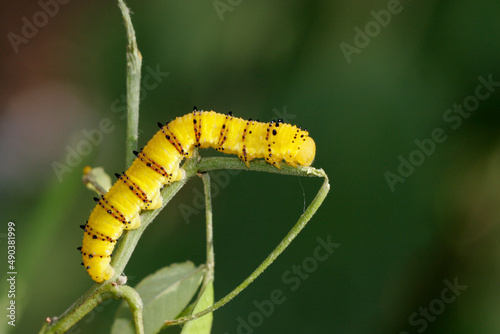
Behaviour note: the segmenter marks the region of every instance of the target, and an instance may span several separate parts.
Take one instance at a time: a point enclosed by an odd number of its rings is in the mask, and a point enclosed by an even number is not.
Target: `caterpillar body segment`
[[[123,230],[136,228],[141,225],[139,215],[142,210],[161,208],[162,200],[160,192],[162,187],[185,177],[185,172],[180,166],[182,160],[191,156],[195,147],[206,148],[211,147],[224,153],[237,155],[248,166],[253,159],[263,158],[269,163],[280,169],[281,160],[294,167],[311,165],[315,155],[315,144],[307,131],[281,121],[265,123],[243,119],[210,111],[195,111],[163,125],[158,123],[160,129],[140,152],[135,152],[136,158],[130,168],[122,175],[117,174],[118,179],[105,196],[96,199],[97,203],[84,227],[83,245],[80,250],[82,254],[83,264],[91,278],[98,283],[112,278],[115,272],[110,264],[112,252]]]

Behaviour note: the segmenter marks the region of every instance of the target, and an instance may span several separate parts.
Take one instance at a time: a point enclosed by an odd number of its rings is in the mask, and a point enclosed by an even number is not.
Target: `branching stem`
[[[221,300],[214,304],[211,308],[192,316],[170,321],[169,324],[177,324],[194,319],[211,312],[222,306],[232,299],[259,276],[284,250],[308,222],[324,200],[330,188],[327,176],[323,170],[310,167],[295,168],[284,166],[279,170],[273,166],[261,161],[252,162],[249,169],[236,158],[217,157],[200,159],[196,156],[186,161],[183,167],[186,172],[186,178],[173,183],[161,190],[164,207],[190,178],[199,173],[220,169],[246,169],[250,171],[256,171],[312,177],[324,177],[325,181],[315,198],[292,229],[268,257],[243,283]],[[112,263],[116,271],[115,275],[111,280],[95,285],[57,319],[53,319],[52,323],[44,325],[40,333],[63,333],[101,302],[106,299],[112,297],[109,293],[112,285],[125,268],[142,234],[163,208],[143,212],[140,217],[142,223],[140,227],[134,230],[126,231],[114,253]]]
[[[202,179],[203,181],[205,197],[206,229],[206,253],[207,251],[206,260],[207,272],[206,272],[203,283],[203,288],[210,281],[214,280],[214,273],[215,261],[214,256],[213,233],[213,227],[211,193],[210,178],[209,174],[205,172],[201,174]]]

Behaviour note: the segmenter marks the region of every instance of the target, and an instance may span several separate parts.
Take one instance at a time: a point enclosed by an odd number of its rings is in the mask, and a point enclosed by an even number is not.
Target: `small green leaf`
[[[112,185],[111,181],[111,177],[106,173],[102,167],[90,168],[92,167],[85,167],[84,170],[82,180],[86,187],[91,190],[96,192],[97,194],[102,195],[108,192]]]
[[[213,317],[213,313],[210,313],[200,318],[189,322],[183,327],[181,334],[210,334],[212,325]],[[195,306],[191,313],[191,314],[195,314],[213,305],[214,297],[213,280],[210,280],[206,285],[197,301],[195,302]]]
[[[188,304],[195,294],[200,284],[205,273],[205,266],[196,267],[192,262],[187,261],[183,263],[173,264],[167,267],[161,269],[145,278],[137,285],[136,290],[139,294],[143,302],[143,310],[144,328],[145,334],[157,333],[165,325],[165,321],[176,318]],[[135,332],[132,316],[127,304],[124,302],[120,306],[115,317],[111,333],[114,334],[134,334]]]

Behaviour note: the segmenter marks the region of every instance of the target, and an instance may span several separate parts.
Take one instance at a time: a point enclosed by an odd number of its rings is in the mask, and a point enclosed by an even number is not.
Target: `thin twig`
[[[144,334],[143,317],[143,304],[140,296],[137,291],[129,286],[124,285],[122,286],[115,286],[115,293],[114,298],[126,300],[128,304],[133,316],[136,334]]]
[[[206,262],[207,270],[202,287],[205,287],[208,282],[214,280],[214,269],[215,263],[214,256],[213,233],[213,218],[212,211],[211,194],[210,177],[208,173],[202,173],[202,178],[204,186],[205,200],[206,224]]]
[[[76,302],[63,314],[57,318],[53,318],[50,322],[46,322],[39,333],[63,333],[70,329],[75,324],[99,304],[110,298],[123,299],[127,301],[133,314],[136,330],[138,334],[143,334],[142,311],[142,302],[139,295],[133,288],[126,286],[120,286],[109,282],[105,284],[96,284]]]

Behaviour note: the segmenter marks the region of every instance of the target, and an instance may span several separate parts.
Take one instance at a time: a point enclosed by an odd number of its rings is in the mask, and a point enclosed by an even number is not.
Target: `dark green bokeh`
[[[332,190],[321,209],[290,247],[261,277],[231,303],[215,313],[213,333],[238,333],[239,319],[257,324],[256,304],[269,299],[272,292],[279,288],[286,300],[252,329],[256,333],[414,333],[425,328],[425,333],[499,333],[498,313],[500,309],[499,282],[500,162],[500,86],[459,124],[444,121],[448,109],[474,95],[480,76],[499,82],[500,30],[498,2],[492,1],[404,1],[385,27],[371,31],[372,37],[348,62],[340,47],[341,43],[355,44],[355,28],[376,27],[375,15],[395,2],[311,1],[233,1],[232,9],[219,16],[212,1],[129,1],[143,62],[143,78],[156,69],[170,73],[156,87],[144,90],[140,111],[141,146],[156,132],[156,121],[164,122],[191,111],[192,106],[264,121],[285,116],[286,121],[308,128],[318,147],[314,167],[323,168],[331,178]],[[2,61],[2,157],[2,225],[12,219],[18,226],[18,323],[13,333],[37,332],[46,316],[59,315],[93,284],[80,265],[81,229],[93,205],[92,194],[77,182],[85,165],[104,166],[111,175],[124,169],[124,129],[120,100],[125,91],[125,31],[115,2],[86,1],[61,5],[58,12],[16,55],[7,40]],[[320,186],[321,180],[242,172],[227,179],[220,173],[214,173],[214,222],[216,268],[215,293],[219,299],[251,273],[293,225]],[[183,189],[145,233],[125,271],[133,286],[149,273],[173,262],[204,262],[204,217],[202,211],[185,219],[180,208],[197,208],[202,180],[193,180]],[[114,126],[80,163],[58,181],[51,164],[66,159],[66,144],[74,148],[85,138],[82,131],[97,128],[104,117]],[[392,191],[384,175],[388,171],[397,174],[399,158],[417,157],[415,140],[424,141],[439,127],[447,138]],[[74,333],[108,333],[118,301],[107,302],[78,325]],[[290,280],[294,266],[310,265],[320,238],[328,238],[342,246],[302,279]],[[41,8],[36,4],[20,3],[1,11],[9,15],[4,31],[20,33],[23,15],[29,19]],[[468,287],[451,303],[440,302],[443,289],[455,280]],[[80,107],[52,113],[46,112],[37,103]],[[426,318],[418,313],[430,306],[437,313]],[[19,113],[19,99],[34,107]],[[59,90],[79,103],[59,99]],[[36,140],[28,135],[41,128],[42,135]],[[2,254],[6,254],[4,237],[0,243]]]

